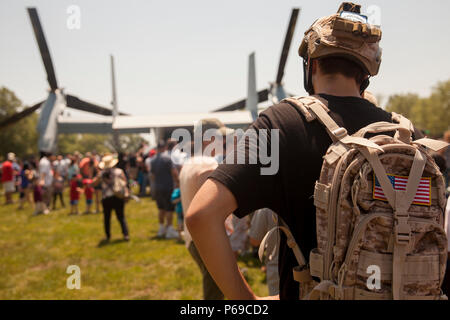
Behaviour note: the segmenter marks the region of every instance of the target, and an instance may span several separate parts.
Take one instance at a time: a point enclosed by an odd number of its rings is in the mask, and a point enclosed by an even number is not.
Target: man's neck
[[[355,81],[344,76],[339,74],[334,75],[325,75],[317,78],[313,80],[314,86],[314,92],[317,94],[324,94],[345,97],[343,96],[361,97],[358,86],[357,86]]]

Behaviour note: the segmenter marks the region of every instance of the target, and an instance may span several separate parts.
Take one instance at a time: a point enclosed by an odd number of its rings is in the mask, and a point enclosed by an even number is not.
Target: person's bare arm
[[[94,187],[98,186],[98,185],[101,181],[102,178],[101,177],[102,172],[100,169],[97,173],[97,174],[94,178],[92,182],[92,186]]]
[[[174,167],[172,167],[171,172],[174,183],[176,187],[179,186],[179,174],[177,169],[174,165]]]
[[[187,211],[186,216],[186,224],[205,265],[217,284],[228,299],[255,299],[257,298],[243,277],[239,270],[235,256],[231,248],[230,242],[225,230],[224,222],[227,216],[233,212],[237,207],[237,203],[235,198],[231,192],[222,184],[216,180],[208,179],[196,194]]]

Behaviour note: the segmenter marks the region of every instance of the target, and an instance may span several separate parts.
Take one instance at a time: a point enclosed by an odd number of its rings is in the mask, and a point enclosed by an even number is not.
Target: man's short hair
[[[164,140],[160,140],[159,142],[158,140],[157,149],[159,150],[164,149],[166,145],[165,141]]]
[[[47,157],[47,158],[51,156],[53,154],[50,152],[41,151],[40,154],[40,158]]]
[[[326,57],[318,59],[318,62],[321,72],[326,75],[337,74],[341,74],[348,78],[352,78],[355,79],[356,83],[360,84],[364,81],[368,74],[364,71],[362,67],[353,61],[342,57],[336,57]]]
[[[219,119],[215,118],[204,118],[199,121],[194,127],[194,135],[196,132],[201,133],[202,136],[204,135],[206,131],[212,129],[217,130],[217,133],[223,136],[229,135],[234,133],[234,130],[225,126]],[[201,128],[201,132],[200,131]]]
[[[173,139],[168,139],[167,142],[167,148],[170,152],[177,144],[177,141]]]

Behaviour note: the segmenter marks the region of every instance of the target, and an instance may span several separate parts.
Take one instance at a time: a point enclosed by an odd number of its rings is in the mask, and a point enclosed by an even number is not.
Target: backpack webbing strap
[[[284,99],[282,101],[290,104],[298,108],[298,109],[304,116],[307,122],[310,122],[316,119],[316,118],[315,114],[311,113],[308,107],[308,106],[312,104],[317,103],[317,99],[318,100],[322,102],[322,106],[324,107],[326,112],[330,112],[327,106],[327,101],[322,98],[319,96],[312,95],[314,96],[298,97],[292,97]]]
[[[392,112],[392,119],[393,121],[398,123],[400,126],[394,137],[405,143],[409,144],[411,141],[411,135],[414,131],[414,128],[410,120],[403,116],[394,112]]]
[[[328,113],[328,109],[323,102],[318,99],[313,99],[313,103],[306,105],[306,106],[316,117],[319,121],[321,123],[326,127],[327,132],[332,140],[334,142],[338,141],[347,136],[348,136],[346,128],[341,127],[330,117]]]
[[[412,142],[415,143],[416,143],[426,147],[436,152],[450,145],[447,142],[443,141],[426,138],[422,138],[414,141]]]
[[[292,234],[287,226],[278,226],[269,230],[262,240],[258,250],[258,255],[261,262],[263,260],[262,259],[266,243],[268,239],[273,233],[279,229],[283,231],[285,233],[287,240],[287,244],[293,251],[300,268],[302,268],[306,265],[306,261],[303,255]]]
[[[335,285],[335,283],[329,280],[324,280],[319,283],[319,284],[315,286],[311,292],[306,296],[306,300],[319,300],[321,296],[325,296],[330,295],[330,288],[333,288]]]
[[[363,137],[368,133],[379,133],[383,132],[396,131],[403,130],[404,128],[403,126],[397,123],[393,123],[382,121],[378,122],[375,122],[370,124],[365,127],[364,127],[355,133],[354,136]]]
[[[366,148],[361,148],[360,151],[370,164],[371,165],[383,191],[383,192],[392,208],[395,208],[395,193],[394,189],[380,160],[376,151]]]
[[[387,199],[394,211],[394,223],[393,264],[392,287],[393,300],[398,300],[403,298],[403,287],[402,274],[404,271],[406,257],[409,251],[411,238],[411,228],[408,223],[409,217],[408,211],[414,198],[421,179],[426,162],[426,158],[418,149],[416,151],[407,182],[406,191],[395,190],[387,177],[387,175],[375,150],[366,148],[361,149],[361,151],[371,165]]]
[[[370,140],[360,137],[349,136],[346,129],[338,125],[328,114],[329,110],[324,99],[316,96],[303,97],[305,98],[296,99],[290,98],[285,101],[298,108],[304,115],[307,121],[311,121],[316,119],[325,127],[328,134],[334,143],[338,141],[346,145],[349,144],[355,144],[366,147],[374,148],[382,151],[382,148]],[[335,148],[339,155],[346,151],[346,149],[342,147],[340,151],[338,144]],[[333,158],[329,160],[333,163]],[[334,155],[330,155],[331,158]]]

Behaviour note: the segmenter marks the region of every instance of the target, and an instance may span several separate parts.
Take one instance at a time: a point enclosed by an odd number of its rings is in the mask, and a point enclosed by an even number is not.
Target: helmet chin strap
[[[308,93],[308,94],[312,95],[314,94],[314,90],[312,82],[312,69],[310,63],[310,59],[308,56],[308,59],[303,59],[303,74],[304,88]],[[365,90],[366,90],[370,83],[370,76],[369,76],[361,83],[360,88],[360,94],[362,95]]]
[[[361,83],[360,88],[360,94],[362,95],[365,90],[366,90],[370,83],[370,79],[369,81],[370,76],[369,76]]]
[[[310,68],[310,59],[308,56],[308,60],[304,59],[303,60],[303,71],[304,89],[309,93],[307,94],[313,95],[314,93],[314,89],[312,83],[312,68]]]

